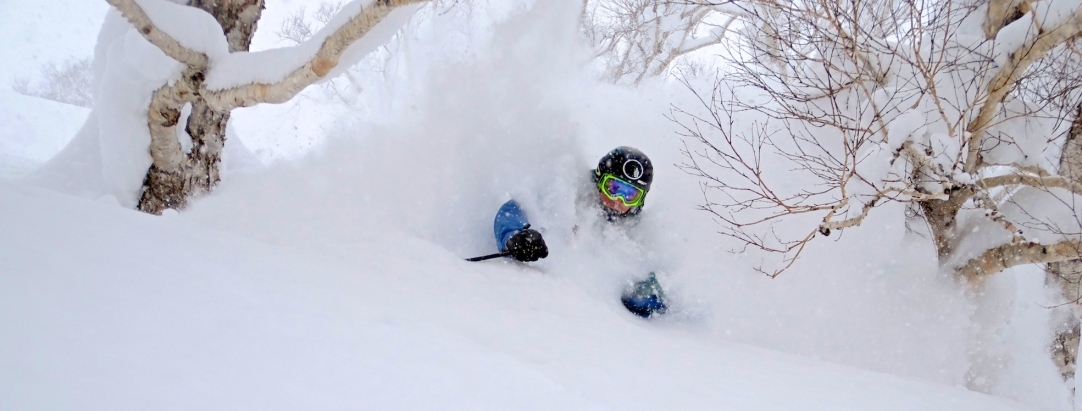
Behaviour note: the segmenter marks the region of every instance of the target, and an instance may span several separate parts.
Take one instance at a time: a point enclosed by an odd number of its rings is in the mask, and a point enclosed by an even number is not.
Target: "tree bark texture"
[[[148,121],[152,136],[151,153],[154,160],[145,177],[138,209],[147,213],[160,214],[166,209],[183,209],[191,199],[211,190],[220,180],[219,168],[231,109],[214,109],[201,94],[206,67],[189,67],[175,85],[165,85],[155,93],[149,110]],[[214,16],[223,29],[230,52],[248,51],[264,5],[263,0],[192,0],[189,5],[203,10]],[[181,110],[188,104],[192,107],[185,129],[192,139],[192,150],[188,153],[183,153],[175,136]]]
[[[1053,329],[1056,333],[1050,348],[1054,361],[1065,381],[1072,379],[1075,374],[1076,362],[1080,337],[1079,314],[1080,307],[1079,302],[1082,298],[1082,260],[1076,260],[1057,262],[1048,264],[1046,284],[1055,286],[1060,290],[1068,305],[1060,310],[1067,312],[1060,316],[1069,316],[1070,321],[1053,324]],[[1059,174],[1075,183],[1082,182],[1082,104],[1080,104],[1077,111],[1062,152],[1059,167]]]
[[[226,37],[230,52],[248,51],[262,11],[265,7],[263,0],[190,0],[189,5],[203,10],[214,16],[221,26]]]
[[[1082,182],[1082,104],[1080,104],[1077,111],[1062,152],[1059,167],[1059,175],[1075,183]],[[1082,297],[1082,291],[1080,287],[1082,283],[1082,260],[1075,260],[1051,263],[1048,268],[1049,276],[1049,282],[1057,284],[1067,301],[1077,305]]]
[[[262,83],[255,81],[220,90],[208,89],[205,84],[210,62],[206,55],[188,48],[156,27],[151,17],[133,0],[105,0],[119,11],[145,39],[170,57],[187,66],[182,75],[172,83],[164,85],[153,94],[149,107],[147,121],[151,136],[150,152],[153,160],[145,178],[138,207],[141,211],[158,214],[168,208],[183,208],[193,198],[212,189],[219,180],[219,166],[231,109],[265,103],[287,102],[305,88],[325,77],[339,64],[342,54],[357,40],[363,37],[398,8],[423,3],[430,0],[380,0],[370,3],[324,39],[315,55],[302,66],[275,83]],[[264,0],[189,0],[188,6],[200,8],[213,16],[223,30],[230,53],[247,51],[264,7]],[[182,152],[176,136],[176,129],[182,110],[189,105],[193,107],[185,128],[193,140],[193,149],[188,153]]]
[[[988,3],[988,10],[985,21],[982,26],[987,39],[994,39],[1001,28],[1020,18],[1026,13],[1030,11],[1030,5],[1028,1],[1022,0],[990,0]]]
[[[1069,327],[1065,330],[1060,332],[1054,337],[1051,348],[1053,361],[1059,370],[1062,378],[1066,381],[1073,379],[1075,375],[1076,363],[1080,338],[1080,326],[1078,322],[1074,322],[1073,326]]]
[[[957,215],[962,206],[972,195],[972,189],[968,188],[951,189],[947,194],[949,198],[942,200],[933,199],[919,202],[922,213],[929,226],[937,252],[938,260],[945,263],[952,256],[957,247],[956,238]]]

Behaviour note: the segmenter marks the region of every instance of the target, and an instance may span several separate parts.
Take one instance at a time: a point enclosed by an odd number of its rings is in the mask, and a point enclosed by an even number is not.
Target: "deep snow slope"
[[[626,313],[617,301],[586,295],[573,282],[513,263],[469,264],[433,243],[394,233],[383,233],[381,241],[365,241],[306,252],[210,230],[178,215],[157,217],[31,188],[0,182],[0,322],[0,408],[7,409],[493,409],[996,410],[1022,409],[1010,401],[954,388],[842,366],[798,356],[711,340],[675,323],[648,322]]]
[[[994,278],[978,299],[938,272],[929,242],[910,233],[901,207],[882,207],[860,228],[813,243],[793,270],[773,280],[754,272],[755,260],[734,250],[708,215],[694,209],[702,201],[699,180],[678,171],[683,145],[665,112],[698,104],[685,88],[661,77],[632,89],[600,83],[579,38],[577,1],[483,0],[445,3],[448,9],[428,10],[381,52],[385,59],[355,67],[353,79],[312,86],[289,103],[234,110],[227,152],[242,141],[264,160],[280,159],[263,173],[224,172],[221,186],[178,216],[155,218],[126,211],[85,178],[102,165],[84,157],[102,147],[72,144],[57,159],[70,172],[47,184],[101,203],[5,187],[0,210],[0,330],[1,410],[27,408],[328,408],[341,403],[402,408],[472,407],[511,408],[628,404],[639,409],[662,403],[667,408],[807,408],[797,401],[820,396],[876,409],[863,395],[920,409],[899,399],[899,390],[835,389],[855,380],[886,386],[900,380],[845,370],[830,378],[833,363],[941,385],[934,392],[963,384],[1040,409],[1069,409],[1069,393],[1047,355],[1050,298],[1039,266],[1023,267]],[[41,64],[90,55],[107,7],[104,2],[2,0],[0,34],[12,41],[1,48],[0,77],[0,179],[30,172],[84,126],[85,110],[7,92],[12,77],[38,78]],[[629,144],[647,151],[656,165],[654,187],[639,225],[625,228],[592,220],[572,199],[584,174],[609,148]],[[527,267],[497,262],[466,266],[458,258],[492,252],[491,218],[499,204],[512,196],[522,203],[553,249],[552,257]],[[623,285],[656,270],[672,300],[673,315],[648,323],[627,316],[615,301]],[[286,17],[304,7],[313,12],[322,0],[269,0],[253,48],[286,46],[274,33]],[[16,399],[34,401],[34,406],[8,407]],[[648,367],[661,375],[647,381]]]

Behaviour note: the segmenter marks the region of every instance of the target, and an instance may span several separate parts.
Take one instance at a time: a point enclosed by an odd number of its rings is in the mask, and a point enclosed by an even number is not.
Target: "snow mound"
[[[65,146],[86,119],[89,109],[28,96],[0,89],[0,130],[3,130],[3,138],[0,138],[0,154],[6,158],[0,161],[0,178],[8,178],[21,177],[52,157]]]

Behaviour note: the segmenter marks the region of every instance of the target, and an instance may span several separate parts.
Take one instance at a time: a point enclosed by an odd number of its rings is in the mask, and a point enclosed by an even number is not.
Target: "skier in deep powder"
[[[592,172],[599,208],[607,221],[616,223],[636,218],[641,211],[653,178],[653,169],[649,158],[639,150],[631,147],[622,146],[614,149],[601,158],[596,169]],[[532,262],[548,256],[548,248],[540,232],[531,228],[525,213],[513,198],[503,204],[496,214],[494,221],[494,232],[500,255],[507,256],[523,262]],[[643,317],[664,313],[667,308],[664,301],[664,295],[653,273],[647,279],[637,283],[623,295],[622,302],[629,311]]]

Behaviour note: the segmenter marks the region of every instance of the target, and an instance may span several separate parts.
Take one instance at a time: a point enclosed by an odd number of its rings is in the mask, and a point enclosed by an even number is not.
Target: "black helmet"
[[[648,192],[652,183],[653,169],[650,159],[638,149],[624,146],[613,149],[600,159],[594,175],[595,181],[599,181],[606,174],[611,174],[636,186]]]

